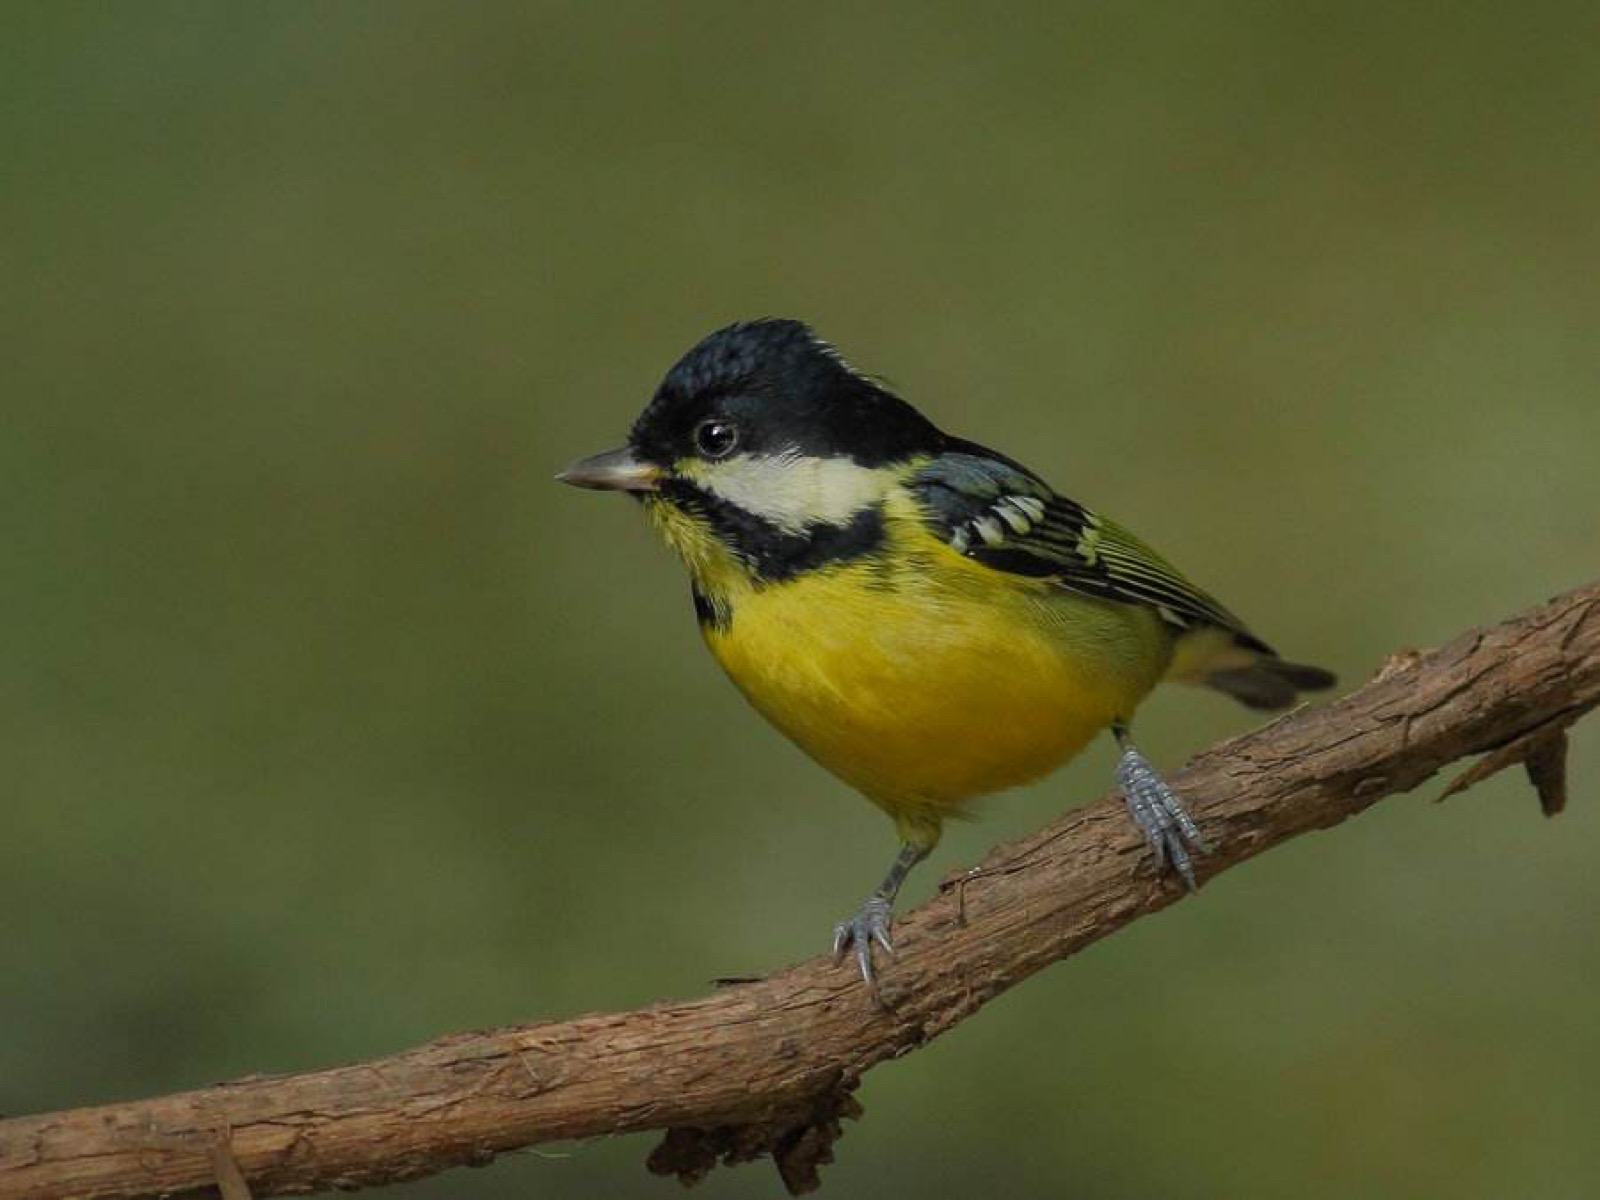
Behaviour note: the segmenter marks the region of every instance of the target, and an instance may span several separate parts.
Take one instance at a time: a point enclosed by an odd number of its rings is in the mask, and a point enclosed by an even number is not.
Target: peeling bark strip
[[[651,1167],[692,1179],[722,1162],[773,1154],[792,1191],[813,1188],[844,1118],[860,1115],[850,1092],[864,1070],[924,1045],[1027,976],[1183,896],[1181,885],[1154,875],[1143,842],[1114,795],[1070,813],[1032,837],[998,847],[972,875],[952,877],[935,899],[896,922],[899,956],[881,972],[885,1007],[875,1006],[852,969],[817,959],[697,1000],[559,1022],[453,1035],[381,1060],[300,1075],[250,1078],[156,1099],[0,1121],[0,1198],[120,1197],[238,1189],[214,1167],[219,1130],[227,1131],[226,1150],[258,1197],[412,1180],[456,1165],[488,1163],[497,1153],[552,1140],[658,1129],[669,1131]],[[1473,754],[1492,755],[1462,778],[1465,785],[1522,761],[1551,812],[1564,798],[1563,730],[1600,702],[1600,584],[1596,582],[1504,623],[1465,634],[1438,651],[1395,655],[1376,680],[1330,707],[1298,712],[1205,753],[1174,779],[1216,850],[1197,864],[1204,879],[1300,833],[1333,825]]]

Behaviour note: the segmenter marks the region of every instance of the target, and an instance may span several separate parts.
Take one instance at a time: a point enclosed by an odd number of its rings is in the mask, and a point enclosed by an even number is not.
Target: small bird
[[[731,325],[704,338],[673,366],[633,425],[625,447],[578,461],[557,477],[570,485],[631,493],[689,570],[694,610],[706,644],[750,704],[810,756],[889,814],[903,843],[889,873],[857,913],[834,928],[835,961],[851,947],[866,985],[875,988],[874,943],[890,956],[893,902],[907,874],[936,847],[944,821],[981,796],[1033,781],[1058,768],[1108,728],[1121,748],[1115,778],[1156,860],[1195,888],[1193,857],[1208,847],[1178,798],[1129,738],[1134,710],[1159,681],[1209,685],[1256,709],[1279,709],[1336,681],[1328,671],[1283,660],[1231,613],[1128,531],[1058,493],[1018,461],[942,431],[876,378],[858,371],[802,321],[765,319]]]

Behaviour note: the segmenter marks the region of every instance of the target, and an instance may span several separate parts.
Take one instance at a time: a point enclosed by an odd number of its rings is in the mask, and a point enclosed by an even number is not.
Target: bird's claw
[[[854,917],[840,923],[835,927],[833,941],[833,956],[836,963],[841,962],[848,948],[854,947],[856,961],[863,980],[870,989],[876,987],[873,959],[873,946],[875,942],[891,958],[895,952],[890,936],[892,920],[892,903],[882,895],[873,894]]]
[[[1145,837],[1156,859],[1158,868],[1170,863],[1191,892],[1197,888],[1193,862],[1193,854],[1207,852],[1209,847],[1192,818],[1187,813],[1178,797],[1145,758],[1130,746],[1125,748],[1117,767],[1117,778],[1131,817]]]

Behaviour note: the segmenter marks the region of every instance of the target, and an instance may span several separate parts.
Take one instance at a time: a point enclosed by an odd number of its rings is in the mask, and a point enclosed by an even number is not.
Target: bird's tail
[[[1229,695],[1251,709],[1272,710],[1287,708],[1295,702],[1300,692],[1325,690],[1338,682],[1331,672],[1318,667],[1286,661],[1275,657],[1262,657],[1249,665],[1216,670],[1204,676],[1201,682]]]

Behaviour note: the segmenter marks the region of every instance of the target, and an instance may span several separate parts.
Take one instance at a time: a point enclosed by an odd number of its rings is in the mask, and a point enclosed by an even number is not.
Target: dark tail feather
[[[1293,704],[1301,691],[1315,691],[1333,687],[1337,677],[1324,669],[1274,658],[1264,658],[1250,666],[1217,671],[1205,677],[1205,683],[1233,697],[1251,709],[1272,710],[1286,708]]]

